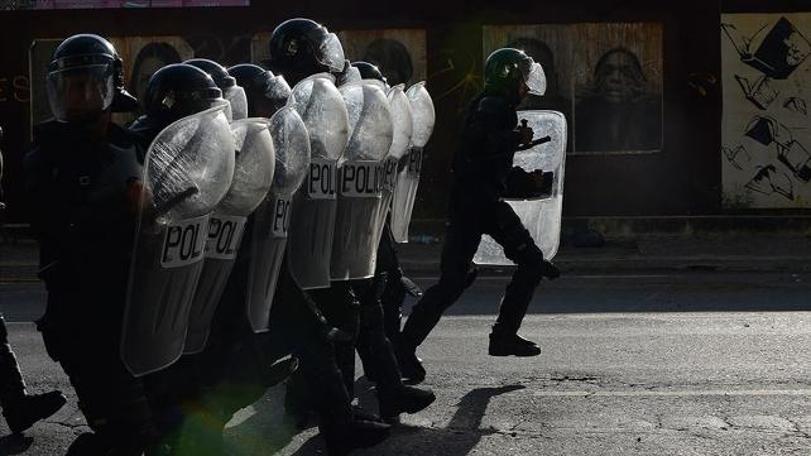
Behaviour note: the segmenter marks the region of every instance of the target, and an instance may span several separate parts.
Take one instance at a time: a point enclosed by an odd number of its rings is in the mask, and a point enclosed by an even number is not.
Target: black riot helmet
[[[208,59],[198,58],[186,60],[184,63],[199,68],[211,76],[217,86],[222,92],[222,97],[230,103],[230,116],[229,120],[237,120],[246,118],[248,115],[248,104],[244,89],[237,84],[236,79],[229,74],[226,68],[214,61]]]
[[[362,79],[371,79],[378,80],[387,84],[389,83],[380,70],[377,66],[367,62],[362,61],[352,62],[351,65],[359,70]]]
[[[164,127],[179,119],[225,103],[221,95],[221,91],[216,85],[213,79],[205,72],[193,66],[185,64],[171,64],[160,69],[149,79],[144,97],[144,111],[151,121]]]
[[[237,85],[236,79],[229,74],[225,67],[214,61],[209,59],[199,58],[195,58],[184,61],[183,63],[194,66],[209,74],[212,78],[217,86],[222,90],[232,87]]]
[[[546,79],[542,67],[537,63],[522,50],[511,48],[502,48],[493,52],[486,60],[484,72],[486,90],[514,97],[520,97],[524,85],[528,93],[539,96],[543,95],[546,89]]]
[[[228,72],[245,91],[247,97],[249,117],[270,117],[279,109],[286,105],[293,91],[282,76],[276,76],[271,72],[257,65],[251,64],[240,64],[229,68]]]
[[[123,63],[112,44],[102,37],[92,34],[78,34],[65,39],[56,49],[47,68],[47,92],[52,111],[57,120],[65,122],[82,122],[91,121],[105,112],[128,112],[137,109],[137,100],[124,89]]]
[[[309,19],[297,18],[285,21],[273,31],[269,44],[270,59],[266,62],[274,73],[283,75],[290,84],[294,85],[303,79],[314,74],[324,72],[338,73],[344,70],[345,60],[343,49],[337,36],[322,25]]]

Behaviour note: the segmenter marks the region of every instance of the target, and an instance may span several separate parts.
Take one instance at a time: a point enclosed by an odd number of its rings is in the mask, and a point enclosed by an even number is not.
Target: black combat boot
[[[502,333],[494,331],[490,334],[489,351],[489,355],[501,357],[507,356],[530,357],[540,355],[541,349],[533,342],[523,338],[514,333]]]
[[[416,385],[422,383],[426,376],[426,371],[422,364],[421,360],[416,355],[416,348],[406,342],[402,337],[400,341],[395,348],[397,359],[404,383],[411,385]]]
[[[378,396],[380,415],[383,420],[389,422],[395,422],[401,413],[413,414],[423,410],[432,404],[436,398],[435,394],[430,390],[417,388],[412,386],[403,385],[395,390],[378,390]]]
[[[390,432],[391,426],[382,422],[368,421],[361,419],[354,415],[350,402],[350,398],[342,382],[336,380],[341,377],[336,373],[320,385],[315,393],[319,398],[317,407],[319,418],[319,429],[326,443],[327,453],[331,456],[343,456],[356,449],[371,447],[381,442],[387,438]]]

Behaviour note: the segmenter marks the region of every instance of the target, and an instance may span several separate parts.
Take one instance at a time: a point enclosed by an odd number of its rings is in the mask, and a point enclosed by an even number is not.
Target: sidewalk
[[[608,241],[601,247],[577,247],[563,244],[554,260],[564,271],[587,273],[678,271],[702,270],[707,271],[754,272],[777,272],[781,271],[802,272],[811,271],[811,238],[804,236],[724,235],[715,237],[691,238],[669,236],[651,239]],[[403,268],[412,273],[438,274],[441,242],[427,244],[408,243],[400,246],[399,251]]]
[[[811,272],[811,237],[793,234],[789,235],[722,234],[697,237],[673,236],[647,237],[643,239],[608,240],[603,247],[575,247],[564,243],[554,261],[565,271],[571,273],[591,273],[681,271],[699,270],[705,271],[754,272]],[[29,239],[21,239],[15,244],[0,244],[0,283],[37,282],[37,244]],[[442,240],[432,236],[418,236],[410,243],[400,245],[398,249],[403,268],[411,275],[438,275]],[[509,272],[507,267],[488,271],[496,274]]]

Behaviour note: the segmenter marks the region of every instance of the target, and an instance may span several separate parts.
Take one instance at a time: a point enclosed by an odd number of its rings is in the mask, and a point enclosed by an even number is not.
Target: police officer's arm
[[[467,154],[466,159],[471,162],[478,162],[501,158],[517,151],[522,140],[522,133],[513,127],[515,123],[510,120],[510,112],[506,111],[493,103],[488,103],[487,100],[482,100],[463,132],[465,144],[477,146],[470,149],[481,151],[477,154]]]
[[[60,208],[55,207],[53,201],[49,196],[51,186],[50,182],[52,170],[44,153],[36,147],[24,157],[23,165],[24,171],[24,187],[27,201],[25,205],[33,233],[40,243],[40,250],[39,254],[40,268],[39,275],[44,279],[48,278],[50,271],[54,270],[59,256],[56,247],[56,240],[60,235],[58,215]]]

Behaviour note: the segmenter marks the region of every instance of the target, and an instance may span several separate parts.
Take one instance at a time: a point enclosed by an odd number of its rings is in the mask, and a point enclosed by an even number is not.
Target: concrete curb
[[[735,261],[714,261],[710,259],[697,259],[690,261],[678,261],[667,258],[652,258],[641,260],[621,260],[575,261],[559,260],[555,262],[564,273],[613,273],[664,272],[689,272],[693,271],[716,272],[789,272],[802,273],[811,272],[811,267],[808,260],[784,261],[743,260]],[[403,262],[402,266],[406,273],[423,275],[427,274],[438,275],[440,269],[438,263],[413,263]],[[484,274],[511,274],[512,267],[478,267]]]

